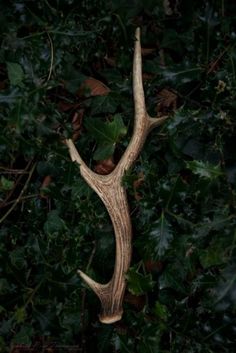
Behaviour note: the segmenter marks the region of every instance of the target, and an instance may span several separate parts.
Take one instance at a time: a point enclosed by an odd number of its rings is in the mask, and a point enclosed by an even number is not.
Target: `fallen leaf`
[[[108,57],[107,54],[104,58],[104,59],[108,65],[110,65],[112,67],[116,67],[116,61],[114,57]]]
[[[141,194],[139,193],[138,193],[137,189],[140,187],[144,180],[145,179],[144,174],[143,172],[140,172],[138,176],[138,179],[133,182],[134,196],[135,200],[138,201],[142,198]]]
[[[143,81],[149,81],[153,79],[155,75],[146,73],[143,73],[142,75]]]
[[[44,179],[41,186],[40,194],[41,198],[43,198],[47,199],[48,197],[48,195],[46,195],[43,189],[47,188],[51,183],[52,181],[52,177],[50,175],[46,175]]]
[[[142,310],[145,305],[146,301],[145,295],[137,296],[127,292],[124,299],[125,302],[130,304],[138,310]]]
[[[87,95],[92,96],[104,96],[109,94],[110,90],[104,83],[92,77],[89,77],[89,78],[85,80],[79,89],[78,94],[78,96],[84,96],[87,92]]]
[[[77,140],[80,134],[84,112],[84,109],[80,109],[79,111],[75,112],[73,117],[72,120],[72,127],[73,131],[72,140],[75,141]]]
[[[160,261],[158,261],[146,260],[144,264],[145,266],[146,271],[149,272],[154,272],[158,273],[162,272],[163,268],[164,267],[162,262]]]
[[[6,87],[6,82],[4,81],[0,81],[0,90],[4,90]]]
[[[62,112],[67,112],[73,110],[78,109],[78,108],[81,104],[82,103],[78,103],[74,104],[75,103],[69,103],[65,101],[60,101],[58,104],[58,109]]]
[[[111,158],[97,162],[96,166],[95,166],[94,170],[97,174],[106,175],[113,171],[114,170],[116,165],[114,164],[112,156]]]
[[[151,54],[157,50],[154,48],[141,48],[141,52],[142,56],[146,56]]]
[[[178,95],[173,92],[167,89],[162,89],[157,95],[158,100],[157,109],[158,113],[164,114],[171,111],[175,111],[177,108],[177,103]]]

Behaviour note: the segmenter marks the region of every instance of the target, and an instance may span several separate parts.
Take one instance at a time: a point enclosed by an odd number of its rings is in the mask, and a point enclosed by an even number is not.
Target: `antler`
[[[136,38],[133,65],[133,88],[135,115],[134,118],[134,128],[131,140],[125,152],[114,170],[109,175],[98,175],[88,168],[82,159],[73,143],[70,139],[66,141],[72,161],[76,161],[80,166],[80,173],[92,189],[96,192],[103,202],[109,213],[114,229],[116,244],[116,253],[114,273],[110,281],[106,284],[97,283],[81,271],[78,271],[82,278],[97,295],[101,301],[102,311],[99,317],[101,322],[106,323],[112,323],[121,319],[123,311],[122,305],[126,284],[125,276],[129,268],[131,257],[131,246],[132,230],[126,191],[122,184],[122,178],[127,170],[132,166],[143,146],[147,136],[151,129],[161,124],[166,120],[167,116],[159,118],[150,118],[146,110],[142,79],[142,66],[140,36],[140,29],[136,28]]]

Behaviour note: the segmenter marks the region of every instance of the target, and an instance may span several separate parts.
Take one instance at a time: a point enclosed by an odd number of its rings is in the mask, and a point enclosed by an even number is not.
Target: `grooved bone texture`
[[[101,303],[101,311],[99,318],[101,322],[109,324],[116,322],[122,318],[123,310],[122,306],[126,283],[125,276],[130,266],[132,247],[131,249],[132,229],[126,191],[122,184],[122,178],[125,172],[130,168],[137,158],[145,142],[147,135],[153,128],[162,124],[167,119],[167,115],[160,118],[152,118],[147,114],[144,95],[142,79],[142,66],[140,36],[140,29],[137,27],[135,35],[136,37],[133,64],[133,85],[134,107],[134,127],[132,136],[129,145],[114,170],[109,175],[99,175],[90,170],[81,157],[71,139],[66,140],[70,155],[72,160],[79,164],[81,175],[92,189],[96,192],[103,202],[110,216],[114,230],[116,245],[116,252],[114,270],[111,280],[106,284],[97,283],[81,271],[77,271],[81,277],[96,294],[99,298]]]

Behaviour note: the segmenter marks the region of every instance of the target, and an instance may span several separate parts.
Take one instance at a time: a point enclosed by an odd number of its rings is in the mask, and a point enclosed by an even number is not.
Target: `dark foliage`
[[[0,352],[43,352],[196,353],[233,352],[236,339],[236,231],[235,200],[236,166],[235,146],[236,130],[236,61],[235,40],[236,4],[229,0],[198,1],[122,0],[1,1],[0,24],[0,161],[1,228],[0,233]],[[170,113],[170,119],[160,128],[153,131],[133,169],[123,178],[128,190],[134,233],[132,266],[127,276],[128,286],[125,298],[123,320],[113,325],[102,325],[98,320],[99,303],[94,294],[87,289],[77,275],[77,268],[85,270],[94,278],[105,283],[113,272],[114,258],[114,238],[108,216],[101,202],[80,177],[78,167],[71,162],[63,139],[72,135],[83,157],[90,166],[101,173],[109,172],[125,150],[132,132],[133,117],[132,88],[132,59],[134,32],[137,25],[142,28],[143,67],[147,105],[151,115]]]

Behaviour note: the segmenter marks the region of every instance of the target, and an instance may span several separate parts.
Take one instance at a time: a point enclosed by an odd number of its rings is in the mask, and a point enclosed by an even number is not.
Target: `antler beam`
[[[70,139],[66,140],[67,145],[70,153],[71,159],[79,164],[81,174],[91,188],[96,192],[103,202],[109,213],[114,229],[116,244],[116,252],[114,272],[110,281],[106,284],[97,283],[80,270],[79,273],[81,277],[96,294],[99,298],[101,302],[102,310],[99,316],[101,322],[109,324],[120,320],[123,312],[122,305],[126,284],[125,276],[129,268],[131,259],[131,247],[132,231],[131,222],[125,187],[122,186],[122,178],[127,170],[131,168],[142,148],[149,132],[155,127],[163,123],[167,119],[166,115],[160,118],[150,118],[146,110],[144,93],[142,79],[142,65],[140,35],[140,29],[136,28],[136,38],[133,63],[133,84],[134,106],[135,111],[134,118],[134,128],[131,140],[127,148],[116,167],[109,175],[98,175],[88,168],[78,152],[74,144]]]

